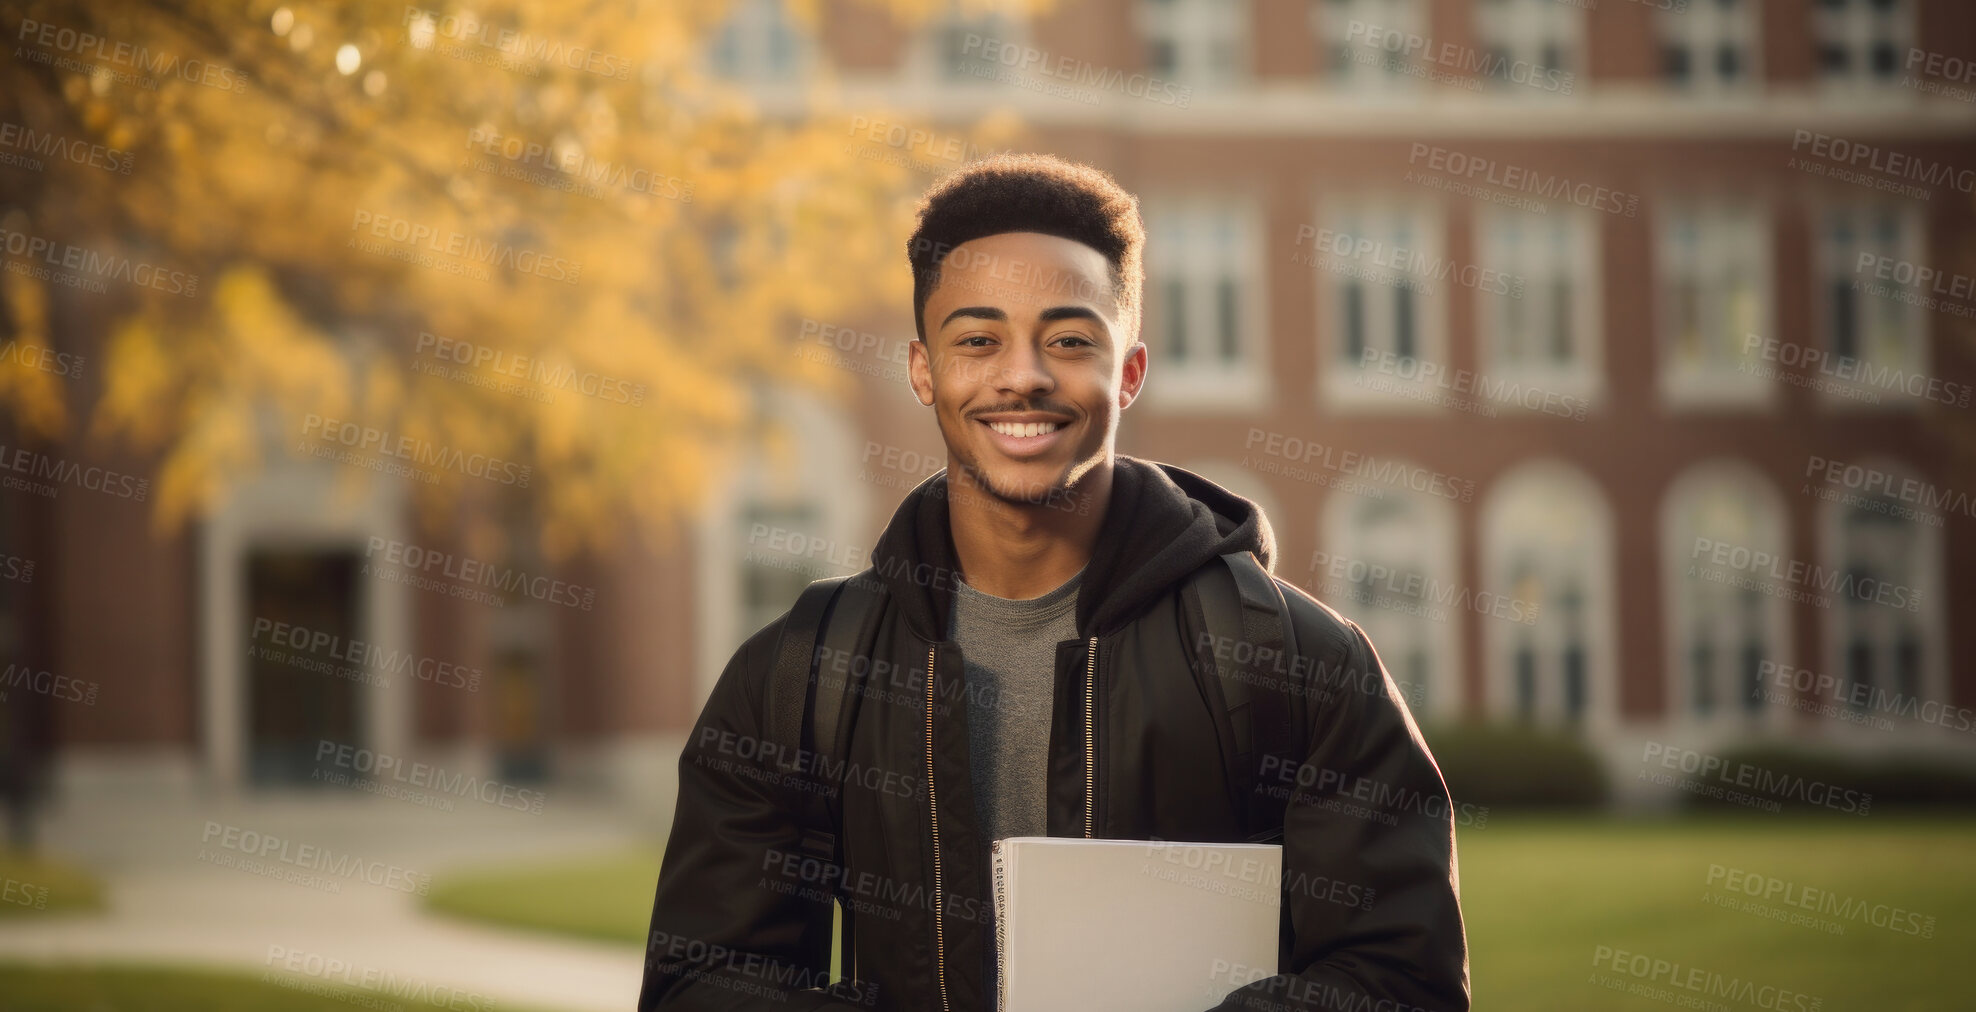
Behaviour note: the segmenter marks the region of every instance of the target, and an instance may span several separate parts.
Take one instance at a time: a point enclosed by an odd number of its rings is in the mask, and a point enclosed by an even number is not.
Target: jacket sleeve
[[[681,754],[677,805],[659,875],[648,935],[638,1010],[690,1010],[867,1012],[875,995],[849,983],[826,993],[832,926],[828,876],[800,858],[800,794],[782,785],[793,764],[763,759],[764,693],[784,616],[750,637],[727,663]]]
[[[1232,991],[1214,1011],[1465,1012],[1470,1006],[1468,966],[1454,839],[1454,813],[1441,773],[1369,639],[1359,626],[1288,586],[1283,592],[1294,620],[1302,664],[1311,668],[1301,700],[1292,697],[1292,713],[1306,717],[1308,754],[1301,768],[1264,779],[1265,785],[1289,789],[1284,819],[1283,899],[1294,934],[1285,971]]]

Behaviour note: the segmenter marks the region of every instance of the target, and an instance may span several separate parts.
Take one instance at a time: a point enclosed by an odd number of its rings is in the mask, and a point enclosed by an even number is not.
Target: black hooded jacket
[[[678,805],[655,896],[639,1009],[985,1011],[984,948],[993,945],[988,867],[974,821],[962,655],[944,636],[957,576],[943,470],[909,492],[879,540],[863,579],[884,588],[883,606],[855,656],[818,655],[819,678],[856,676],[855,714],[825,788],[809,756],[767,740],[766,688],[784,615],[748,638],[724,669],[681,756]],[[1469,1007],[1466,942],[1459,907],[1452,811],[1439,769],[1360,627],[1279,578],[1300,655],[1286,669],[1298,686],[1287,696],[1308,752],[1302,768],[1278,771],[1289,802],[1284,817],[1282,972],[1233,991],[1217,1009],[1459,1012]],[[1273,573],[1274,537],[1256,505],[1182,468],[1117,455],[1109,504],[1076,603],[1078,638],[1057,644],[1047,827],[1051,836],[1242,842],[1246,800],[1227,777],[1221,742],[1232,732],[1201,682],[1215,667],[1180,589],[1231,552],[1249,551]],[[799,821],[805,790],[829,790],[841,817],[841,865],[808,848]],[[833,897],[856,915],[855,973],[829,988]]]

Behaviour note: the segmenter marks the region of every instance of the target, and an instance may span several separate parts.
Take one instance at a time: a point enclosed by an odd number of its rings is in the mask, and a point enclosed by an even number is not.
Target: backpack
[[[1218,709],[1218,731],[1229,792],[1246,798],[1245,826],[1250,842],[1280,842],[1288,791],[1262,785],[1262,770],[1296,770],[1304,760],[1303,745],[1285,684],[1294,669],[1297,646],[1281,589],[1250,551],[1220,555],[1221,565],[1206,564],[1181,586],[1188,622],[1195,622],[1190,668],[1210,704]],[[868,569],[861,574],[820,579],[809,584],[792,607],[781,632],[767,693],[767,739],[791,754],[811,757],[811,768],[839,769],[838,753],[856,713],[846,700],[857,693],[860,673],[854,663],[842,679],[818,678],[818,657],[867,657],[888,590]],[[801,845],[805,854],[834,865],[840,862],[836,791],[804,790]],[[855,980],[853,921],[848,903],[841,908],[841,952],[845,954],[844,976]],[[1235,647],[1251,648],[1246,660]]]

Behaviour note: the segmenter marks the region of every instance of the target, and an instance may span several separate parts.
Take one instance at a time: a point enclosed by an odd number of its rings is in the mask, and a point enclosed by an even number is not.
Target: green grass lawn
[[[1854,1008],[1890,1011],[1970,1008],[1961,972],[1976,937],[1976,820],[1877,816],[1857,820],[1719,816],[1657,822],[1496,814],[1483,829],[1461,829],[1459,854],[1477,1010],[1665,1009],[1668,1000],[1607,989],[1592,980],[1595,971],[1623,981],[1648,983],[1677,998],[1693,995],[1735,1010],[1760,1009],[1781,990],[1821,1001],[1823,1012]],[[639,944],[645,928],[660,855],[654,850],[594,860],[479,871],[441,879],[429,899],[436,909],[506,925]],[[1694,992],[1606,967],[1593,966],[1600,945],[1690,968],[1763,989],[1753,1001]],[[1801,909],[1779,895],[1763,904],[1776,912],[1805,914],[1824,924],[1796,924],[1708,902],[1706,897],[1764,902],[1726,888],[1729,868],[1786,884],[1794,901],[1815,889],[1832,893],[1838,913]],[[1930,938],[1870,923],[1875,908],[1936,918]],[[1800,1012],[1787,995],[1775,1012]],[[1725,871],[1710,882],[1713,865]]]
[[[101,885],[96,877],[82,868],[51,858],[8,850],[0,850],[0,917],[10,918],[44,916],[51,913],[100,910],[103,904]]]
[[[1962,961],[1976,944],[1976,865],[1970,864],[1976,822],[1880,816],[1849,821],[1728,816],[1680,823],[1513,819],[1462,832],[1458,843],[1477,1009],[1661,1009],[1667,999],[1625,994],[1591,982],[1595,969],[1633,984],[1639,978],[1592,965],[1600,945],[1691,968],[1801,995],[1828,1010],[1870,1008],[1879,1011],[1970,1008]],[[1873,924],[1876,909],[1890,915],[1895,908],[1934,919],[1932,937]],[[1730,868],[1761,877],[1745,881],[1784,884],[1785,892],[1767,901],[1725,888]],[[1822,924],[1799,924],[1709,902],[1709,896],[1812,917]],[[1712,999],[1733,1010],[1760,1006],[1717,995]],[[1654,982],[1676,997],[1694,994],[1663,980]],[[1822,915],[1815,909],[1824,891],[1837,905]]]
[[[335,988],[331,994],[317,994],[261,980],[257,975],[134,966],[0,964],[0,1007],[12,1012],[292,1012],[349,1012],[353,1008],[445,1009],[449,1006],[348,987]],[[456,1002],[458,1009],[470,1009],[471,997],[461,995]],[[523,1012],[508,1005],[494,1005],[504,1012]],[[300,981],[309,979],[285,974],[278,979]]]
[[[654,847],[574,861],[548,861],[465,870],[435,878],[426,904],[435,911],[489,923],[642,946],[650,917],[662,850]]]

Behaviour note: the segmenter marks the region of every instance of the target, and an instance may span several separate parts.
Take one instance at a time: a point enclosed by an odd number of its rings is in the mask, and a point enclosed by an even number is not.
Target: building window
[[[1940,650],[1943,549],[1939,527],[1903,514],[1914,504],[1863,492],[1863,502],[1825,504],[1827,567],[1843,580],[1833,598],[1827,632],[1827,657],[1840,682],[1835,700],[1858,714],[1873,716],[1877,721],[1859,721],[1857,726],[1872,727],[1921,715],[1923,702],[1947,703],[1946,666]],[[1889,476],[1896,488],[1914,480],[1924,488],[1934,487],[1900,464],[1867,461],[1866,466]]]
[[[784,0],[734,0],[727,17],[713,33],[710,56],[714,72],[724,77],[745,81],[787,81],[799,75],[808,56],[807,40],[800,26],[792,20]]]
[[[1322,347],[1320,383],[1327,399],[1339,405],[1408,410],[1436,410],[1435,391],[1420,369],[1424,362],[1446,368],[1445,313],[1451,285],[1444,252],[1441,206],[1418,198],[1364,194],[1332,196],[1318,202],[1316,217],[1321,226],[1299,246],[1295,262],[1316,272]]]
[[[1767,212],[1753,200],[1671,201],[1657,215],[1656,276],[1659,284],[1658,301],[1660,344],[1659,388],[1663,402],[1672,406],[1765,406],[1774,400],[1776,389],[1749,337],[1773,334],[1770,309],[1771,239]]]
[[[1826,86],[1843,89],[1873,89],[1895,86],[1901,78],[1904,55],[1913,44],[1913,9],[1910,0],[1816,0],[1813,29],[1816,39],[1818,68],[1821,80]]]
[[[1743,574],[1698,562],[1697,546],[1721,544],[1774,558],[1786,558],[1789,544],[1787,518],[1772,484],[1753,469],[1739,463],[1722,461],[1694,465],[1671,485],[1662,510],[1662,589],[1667,624],[1669,710],[1681,719],[1701,722],[1754,721],[1778,711],[1767,706],[1773,698],[1790,693],[1762,683],[1765,661],[1788,668],[1788,611],[1785,599],[1735,577]]]
[[[1536,723],[1569,726],[1607,724],[1616,718],[1612,521],[1608,507],[1595,485],[1574,467],[1541,460],[1518,467],[1491,490],[1482,507],[1484,595],[1476,594],[1478,621],[1482,623],[1489,711],[1499,716]]]
[[[1143,204],[1147,235],[1147,314],[1143,331],[1161,369],[1146,390],[1161,403],[1250,404],[1263,393],[1263,334],[1259,213],[1247,200],[1219,197],[1151,198]]]
[[[1487,209],[1478,216],[1478,244],[1481,266],[1523,283],[1501,292],[1485,289],[1476,292],[1478,329],[1484,371],[1494,382],[1484,385],[1504,407],[1557,411],[1552,402],[1563,403],[1567,397],[1587,405],[1596,400],[1601,388],[1602,362],[1596,282],[1599,276],[1597,232],[1590,213],[1566,211],[1540,216],[1511,209]],[[1534,388],[1549,396],[1532,398],[1525,392]]]
[[[1660,10],[1656,15],[1661,44],[1663,77],[1672,88],[1697,93],[1721,93],[1751,88],[1758,81],[1759,25],[1758,0],[1700,0],[1681,9]]]
[[[1459,624],[1467,612],[1446,604],[1454,587],[1456,527],[1453,500],[1401,487],[1381,489],[1378,496],[1335,492],[1327,497],[1321,541],[1329,559],[1311,574],[1314,595],[1333,605],[1365,630],[1400,692],[1416,715],[1453,716],[1461,711],[1460,678],[1455,659]],[[1408,471],[1425,471],[1408,464]]]
[[[1017,53],[1027,44],[1023,22],[1015,13],[992,9],[982,10],[980,5],[949,0],[946,12],[930,20],[921,35],[918,59],[924,68],[919,76],[947,85],[994,84],[1005,74],[1020,71],[1000,63],[1012,46]]]
[[[1826,402],[1834,406],[1869,407],[1876,405],[1914,406],[1925,400],[1925,388],[1919,397],[1894,377],[1927,373],[1926,322],[1917,305],[1924,300],[1913,270],[1906,271],[1907,285],[1896,280],[1903,272],[1881,266],[1921,263],[1925,261],[1919,216],[1906,207],[1890,203],[1857,203],[1825,208],[1818,221],[1818,305],[1814,316],[1823,323],[1825,350],[1839,365],[1821,372]]]
[[[1583,13],[1578,7],[1555,0],[1479,0],[1475,10],[1476,37],[1480,40],[1482,65],[1476,74],[1492,89],[1534,94],[1570,92],[1583,46]]]
[[[1323,41],[1326,76],[1332,85],[1359,93],[1408,93],[1414,91],[1421,80],[1409,48],[1402,45],[1389,49],[1381,43],[1388,38],[1426,37],[1427,33],[1425,5],[1419,0],[1324,0],[1311,9],[1317,34]]]
[[[1234,82],[1248,74],[1247,48],[1248,44],[1247,4],[1216,0],[1141,0],[1138,8],[1146,52],[1147,74],[1162,80],[1209,86]]]

